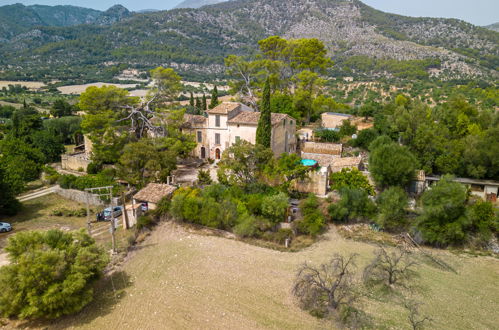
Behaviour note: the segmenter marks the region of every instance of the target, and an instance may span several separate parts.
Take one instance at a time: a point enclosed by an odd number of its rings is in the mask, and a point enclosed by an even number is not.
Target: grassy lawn
[[[317,319],[298,308],[291,292],[292,284],[297,267],[304,262],[319,263],[325,262],[334,253],[347,254],[353,252],[359,254],[357,262],[359,270],[371,260],[375,245],[344,239],[333,228],[317,243],[299,252],[280,252],[224,238],[197,234],[175,224],[166,223],[161,225],[129,256],[121,271],[101,282],[97,290],[96,300],[80,313],[54,322],[31,325],[36,327],[56,329],[75,328],[98,329],[161,329],[165,328],[186,329],[196,328],[211,329],[227,328],[232,329],[315,329],[336,327],[327,321]],[[414,298],[424,303],[420,311],[434,320],[429,329],[495,329],[499,323],[499,260],[495,258],[453,254],[442,250],[431,250],[433,254],[454,268],[456,273],[443,270],[421,259],[417,269],[420,275],[415,282]],[[409,329],[406,310],[396,301],[375,293],[371,298],[363,300],[360,307],[373,320],[370,327],[378,329]]]
[[[81,217],[71,216],[56,216],[52,214],[54,210],[63,208],[71,210],[77,210],[83,208],[87,208],[85,204],[75,202],[64,198],[56,194],[51,194],[24,202],[20,211],[17,215],[9,217],[1,217],[0,221],[10,222],[15,229],[9,233],[4,233],[0,234],[0,249],[4,247],[9,236],[22,231],[29,230],[47,230],[51,229],[74,230],[82,228],[87,228],[87,220],[86,216]],[[109,226],[108,222],[92,223],[92,228],[96,230],[102,229],[103,233],[95,237],[98,243],[101,243],[106,249],[111,248],[111,234],[106,230]],[[120,227],[116,232],[118,248],[119,247],[124,249],[128,235]],[[95,216],[91,208],[91,219],[94,220]]]
[[[20,211],[17,215],[9,217],[4,217],[0,220],[12,223],[14,230],[8,234],[4,234],[0,235],[0,247],[5,246],[6,237],[15,233],[26,230],[49,229],[78,229],[86,226],[86,217],[74,217],[56,216],[52,215],[53,211],[60,208],[73,209],[80,209],[86,205],[78,203],[65,199],[58,195],[54,194],[50,194],[39,198],[28,201],[22,203],[22,207]]]

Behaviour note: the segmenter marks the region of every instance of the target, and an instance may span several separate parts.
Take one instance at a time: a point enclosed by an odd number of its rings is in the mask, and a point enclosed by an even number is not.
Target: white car
[[[8,232],[12,230],[12,228],[11,224],[3,222],[0,222],[0,232]]]

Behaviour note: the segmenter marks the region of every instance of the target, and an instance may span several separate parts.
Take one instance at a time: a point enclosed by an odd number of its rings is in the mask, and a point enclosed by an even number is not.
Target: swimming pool
[[[313,166],[317,165],[317,161],[310,159],[302,159],[301,162],[302,165],[307,166]]]

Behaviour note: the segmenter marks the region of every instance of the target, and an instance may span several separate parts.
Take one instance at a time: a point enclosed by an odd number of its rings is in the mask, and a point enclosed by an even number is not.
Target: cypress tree
[[[271,132],[272,128],[271,123],[270,95],[270,81],[267,77],[264,88],[262,97],[261,108],[261,112],[256,133],[256,143],[268,148],[272,147],[271,146]]]
[[[190,92],[190,99],[189,103],[191,107],[194,107],[195,106],[193,94],[194,93]]]
[[[201,113],[202,111],[202,105],[200,100],[199,97],[196,97],[195,108],[196,106],[197,113]]]
[[[203,92],[202,101],[202,110],[205,111],[207,110],[207,100],[205,95]]]
[[[215,85],[213,90],[212,91],[211,99],[209,107],[211,109],[217,106],[219,102],[218,99],[218,90],[216,85]]]

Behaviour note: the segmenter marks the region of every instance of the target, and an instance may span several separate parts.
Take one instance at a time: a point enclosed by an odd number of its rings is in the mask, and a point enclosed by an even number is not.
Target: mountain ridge
[[[437,60],[441,62],[440,68],[426,68],[443,78],[466,78],[496,75],[499,64],[499,34],[456,19],[428,18],[417,18],[385,13],[370,7],[359,1],[296,0],[283,2],[275,0],[246,0],[225,2],[196,9],[178,9],[133,15],[115,23],[100,27],[91,24],[74,28],[43,27],[15,37],[0,45],[0,54],[7,54],[0,62],[0,68],[16,63],[47,76],[52,74],[51,65],[70,65],[74,69],[109,64],[125,63],[130,66],[150,68],[159,65],[171,66],[181,73],[216,76],[224,75],[223,58],[229,54],[246,55],[253,53],[259,40],[272,35],[280,35],[287,38],[318,38],[324,41],[334,59],[340,63],[347,58],[364,57],[375,59],[391,59],[399,61]],[[49,58],[50,65],[44,63]]]

